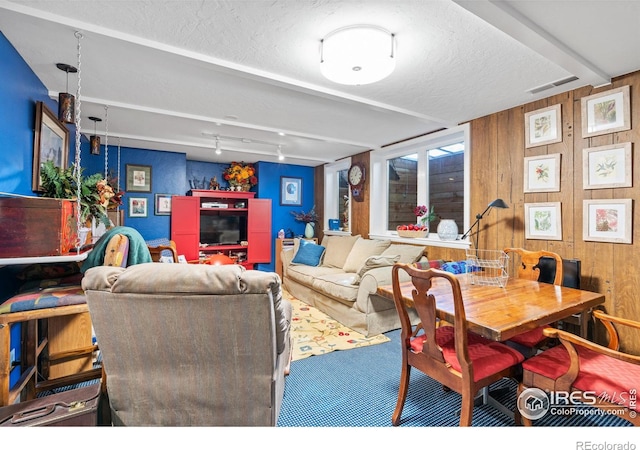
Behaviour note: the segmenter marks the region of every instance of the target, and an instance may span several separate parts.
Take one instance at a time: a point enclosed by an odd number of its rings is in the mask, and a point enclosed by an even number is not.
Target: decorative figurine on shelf
[[[215,176],[212,177],[209,184],[209,189],[212,190],[219,190],[220,186],[219,182],[217,181],[217,177]]]

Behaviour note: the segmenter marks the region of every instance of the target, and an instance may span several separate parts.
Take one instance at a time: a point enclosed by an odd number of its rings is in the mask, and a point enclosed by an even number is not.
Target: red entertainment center
[[[211,254],[220,253],[233,257],[237,257],[237,261],[247,268],[253,270],[255,263],[271,263],[271,199],[255,199],[255,192],[203,190],[192,190],[185,196],[172,196],[171,231],[171,239],[175,242],[179,253],[184,255],[188,261],[198,261]]]

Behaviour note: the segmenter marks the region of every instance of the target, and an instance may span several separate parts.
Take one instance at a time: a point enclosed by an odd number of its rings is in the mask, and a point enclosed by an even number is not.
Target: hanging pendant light
[[[219,140],[219,136],[216,136],[216,144],[215,153],[216,155],[220,155],[222,152],[221,153],[221,148]]]
[[[58,112],[58,119],[64,123],[75,123],[75,98],[72,94],[68,93],[69,89],[69,73],[76,73],[77,69],[69,64],[61,63],[57,63],[56,67],[61,70],[66,72],[66,92],[59,93]]]
[[[87,119],[94,121],[94,134],[90,138],[90,151],[92,155],[100,155],[100,138],[97,134],[97,122],[101,122],[103,120],[100,118],[91,116]]]

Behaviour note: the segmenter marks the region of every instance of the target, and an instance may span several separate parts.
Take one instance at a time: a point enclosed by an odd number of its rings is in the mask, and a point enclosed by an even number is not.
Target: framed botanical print
[[[151,166],[147,165],[138,165],[126,164],[126,191],[135,192],[151,192]]]
[[[129,197],[129,217],[134,218],[144,218],[148,216],[148,199],[144,197]]]
[[[607,188],[632,187],[632,146],[630,142],[589,148],[583,149],[583,189],[602,189]]]
[[[172,195],[168,194],[155,194],[155,215],[171,215],[171,205]]]
[[[525,235],[526,239],[562,240],[561,206],[560,202],[549,202],[547,203],[525,203]]]
[[[588,200],[583,200],[583,240],[590,241],[632,244],[632,199],[590,199]]]
[[[584,138],[631,129],[630,108],[630,93],[629,86],[624,86],[619,88],[581,98],[582,128],[582,137]]]
[[[556,143],[562,141],[561,105],[557,104],[549,107],[530,112],[525,114],[525,134],[526,140],[525,147],[528,148]]]
[[[524,192],[556,192],[560,191],[560,164],[561,156],[559,152],[555,154],[527,157],[524,158]]]

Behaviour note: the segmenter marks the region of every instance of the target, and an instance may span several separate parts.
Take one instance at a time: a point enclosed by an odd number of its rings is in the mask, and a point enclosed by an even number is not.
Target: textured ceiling
[[[98,134],[103,134],[108,124],[110,144],[187,153],[189,159],[217,162],[236,160],[277,162],[277,148],[280,144],[287,163],[315,166],[582,86],[606,84],[614,77],[640,69],[640,26],[640,1],[504,1],[395,0],[373,1],[289,0],[219,1],[199,0],[0,0],[0,28],[54,97],[66,88],[66,74],[54,66],[60,62],[78,66],[76,31],[80,31],[81,128],[88,133],[94,133],[88,116],[109,117],[98,124]],[[397,67],[391,77],[367,86],[343,86],[324,80],[319,71],[319,39],[339,27],[360,23],[379,25],[395,33],[397,42]],[[574,76],[578,80],[532,95],[529,90]],[[214,155],[215,135],[220,137],[223,154]],[[71,74],[69,91],[76,92],[78,78]]]

